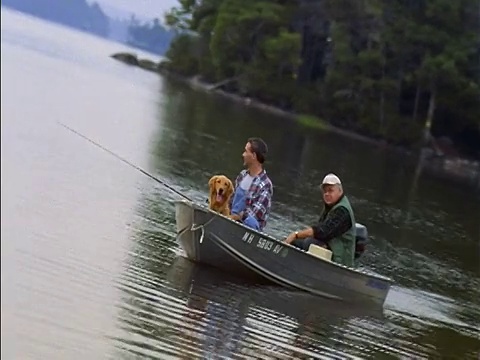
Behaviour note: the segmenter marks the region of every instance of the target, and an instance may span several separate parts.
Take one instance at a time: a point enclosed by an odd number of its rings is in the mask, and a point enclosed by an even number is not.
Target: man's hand
[[[241,220],[243,216],[243,212],[242,212],[238,214],[232,214],[228,217],[230,217],[230,219],[237,221]]]
[[[287,238],[283,241],[286,242],[288,244],[290,244],[295,240],[297,239],[297,234],[294,232],[287,236]]]

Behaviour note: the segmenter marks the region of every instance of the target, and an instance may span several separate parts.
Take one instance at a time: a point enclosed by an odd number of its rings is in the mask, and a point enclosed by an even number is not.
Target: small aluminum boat
[[[328,261],[276,239],[265,233],[256,231],[213,211],[202,205],[186,200],[175,201],[177,240],[187,258],[195,262],[210,265],[228,272],[269,283],[274,283],[286,288],[305,291],[319,296],[351,302],[372,302],[383,305],[393,280],[387,277]],[[362,229],[366,230],[363,225],[357,223],[357,229]]]

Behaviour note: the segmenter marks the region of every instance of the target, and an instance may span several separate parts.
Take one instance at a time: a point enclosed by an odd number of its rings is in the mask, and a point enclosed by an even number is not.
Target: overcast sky
[[[177,0],[96,0],[108,15],[128,17],[132,13],[133,13],[140,17],[151,19],[157,17],[163,21],[163,13],[178,4]],[[88,2],[93,2],[92,0]]]

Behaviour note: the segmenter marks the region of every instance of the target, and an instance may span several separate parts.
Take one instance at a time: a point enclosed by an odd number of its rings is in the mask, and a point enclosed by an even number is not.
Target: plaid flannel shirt
[[[244,214],[244,218],[250,215],[254,217],[258,221],[261,231],[265,227],[270,211],[273,192],[273,185],[265,170],[263,170],[260,174],[254,177],[247,193],[246,205],[246,209]],[[235,189],[240,185],[240,183],[247,174],[247,170],[242,170],[235,180]]]

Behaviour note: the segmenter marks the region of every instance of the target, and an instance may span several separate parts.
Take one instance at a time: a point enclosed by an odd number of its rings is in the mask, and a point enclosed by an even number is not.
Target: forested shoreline
[[[167,24],[178,31],[166,54],[168,61],[162,65],[169,70],[185,76],[200,76],[202,80],[219,85],[223,90],[261,101],[298,114],[308,114],[327,121],[335,126],[398,145],[414,147],[431,137],[448,137],[467,155],[480,157],[480,49],[479,30],[480,6],[478,0],[460,0],[455,2],[446,0],[394,0],[390,1],[370,0],[321,0],[315,1],[277,0],[179,0],[179,6],[172,9],[166,16]]]

